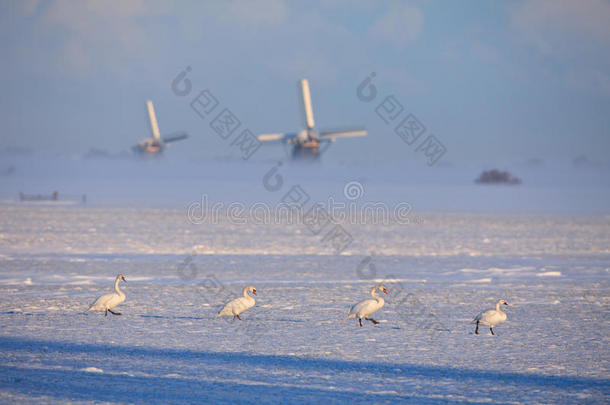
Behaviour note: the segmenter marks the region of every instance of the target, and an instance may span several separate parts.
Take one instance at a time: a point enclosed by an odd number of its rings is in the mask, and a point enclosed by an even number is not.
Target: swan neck
[[[119,289],[119,285],[120,279],[121,278],[117,277],[114,284],[114,288],[116,293],[120,295],[122,295],[123,294],[121,290]]]
[[[247,298],[250,298],[248,294],[247,295],[248,291],[248,287],[245,287],[242,292],[243,292],[243,296]]]
[[[375,292],[377,288],[378,287],[373,287],[371,290],[370,295],[371,293],[371,295],[374,299],[378,299],[378,298],[375,294]]]

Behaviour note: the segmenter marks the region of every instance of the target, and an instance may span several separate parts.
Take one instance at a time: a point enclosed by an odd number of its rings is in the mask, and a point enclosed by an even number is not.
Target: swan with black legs
[[[362,319],[368,320],[374,324],[378,324],[379,322],[369,316],[373,314],[373,313],[382,308],[385,302],[383,298],[375,295],[376,290],[382,291],[386,294],[388,294],[385,286],[380,284],[372,288],[370,292],[372,298],[364,300],[354,305],[351,309],[346,320],[349,319],[358,318],[360,326],[362,327]]]
[[[240,314],[247,310],[255,305],[255,299],[247,294],[251,292],[256,296],[256,291],[255,287],[251,286],[247,286],[242,290],[243,296],[235,299],[226,304],[223,308],[217,315],[218,317],[227,316],[233,316],[233,320],[237,319],[242,320]]]
[[[507,318],[507,314],[500,309],[500,305],[508,305],[506,301],[502,299],[497,301],[495,309],[491,309],[484,311],[480,313],[475,317],[471,323],[476,323],[475,334],[478,334],[479,324],[491,327],[490,328],[491,334],[494,335],[493,327],[500,323],[505,321]]]
[[[89,307],[88,312],[94,311],[98,311],[105,312],[106,317],[109,312],[115,315],[121,315],[121,313],[112,311],[112,309],[116,307],[125,301],[126,295],[119,289],[119,283],[121,280],[126,282],[125,277],[120,273],[116,278],[114,284],[114,293],[106,294],[101,296]]]

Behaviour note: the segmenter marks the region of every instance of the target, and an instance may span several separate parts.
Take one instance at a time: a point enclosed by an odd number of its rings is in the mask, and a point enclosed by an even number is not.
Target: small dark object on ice
[[[25,194],[21,192],[19,194],[20,201],[58,201],[58,193],[59,192],[55,191],[50,195],[43,195],[39,194],[35,195],[31,195]]]
[[[505,171],[500,171],[496,169],[487,171],[483,171],[480,175],[475,181],[476,183],[483,184],[507,184],[514,185],[521,184],[521,179],[512,176],[509,172]]]

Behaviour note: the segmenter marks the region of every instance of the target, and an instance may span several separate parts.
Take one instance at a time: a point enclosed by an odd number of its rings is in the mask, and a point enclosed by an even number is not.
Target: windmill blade
[[[182,132],[176,132],[169,135],[163,137],[162,139],[164,143],[168,143],[182,140],[188,138],[188,134],[186,132],[180,131]]]
[[[367,136],[367,131],[363,128],[356,128],[352,129],[348,129],[328,131],[320,132],[320,140],[330,140],[334,141],[336,138],[355,137]]]
[[[266,142],[279,141],[283,140],[283,139],[286,134],[282,133],[276,133],[274,134],[263,134],[258,136],[258,140],[262,142]]]
[[[288,142],[293,139],[297,136],[297,133],[275,133],[273,134],[263,134],[258,136],[258,140],[262,142]]]
[[[314,120],[312,107],[311,102],[311,98],[308,80],[303,78],[299,83],[300,95],[300,100],[302,104],[304,111],[304,117],[305,121],[304,123],[307,129],[313,129],[315,124]]]
[[[148,112],[151,128],[152,133],[154,138],[158,140],[160,139],[160,134],[157,122],[153,105],[152,101],[148,100],[147,100],[146,104],[147,106]]]

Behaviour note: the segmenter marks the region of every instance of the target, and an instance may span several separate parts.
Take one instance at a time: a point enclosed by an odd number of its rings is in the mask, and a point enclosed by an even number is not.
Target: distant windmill
[[[151,127],[152,136],[141,141],[131,148],[136,154],[148,156],[153,156],[160,155],[164,149],[165,144],[185,139],[188,137],[187,132],[177,132],[161,138],[152,101],[148,100],[146,103]]]
[[[314,130],[314,121],[309,84],[307,78],[299,81],[300,100],[302,104],[304,113],[304,127],[301,131],[293,133],[281,133],[265,134],[257,136],[260,142],[270,142],[274,141],[292,145],[292,154],[293,158],[301,158],[305,157],[312,158],[318,158],[320,151],[320,143],[327,142],[333,142],[338,138],[363,136],[367,135],[367,131],[363,128],[346,128],[330,131],[322,131],[318,132]]]

